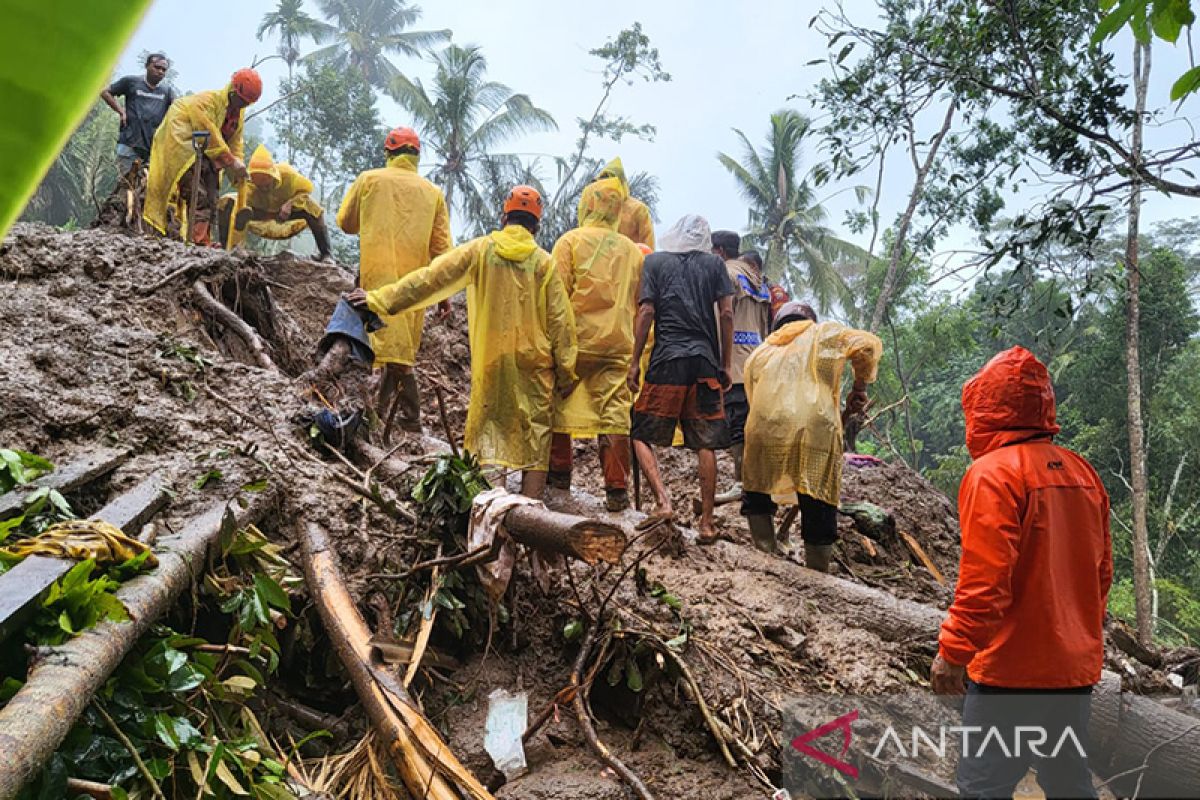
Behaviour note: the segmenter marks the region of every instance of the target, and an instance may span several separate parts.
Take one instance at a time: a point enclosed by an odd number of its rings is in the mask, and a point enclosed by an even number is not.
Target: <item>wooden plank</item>
[[[15,516],[24,508],[26,497],[38,489],[46,487],[62,492],[69,492],[111,472],[128,458],[129,450],[106,448],[99,449],[56,469],[50,473],[0,496],[0,520]]]
[[[20,629],[36,611],[49,588],[77,563],[73,560],[39,556],[31,556],[0,577],[0,643]],[[168,498],[165,489],[165,475],[157,473],[111,501],[90,519],[107,521],[132,536],[136,536],[146,522],[164,506]]]

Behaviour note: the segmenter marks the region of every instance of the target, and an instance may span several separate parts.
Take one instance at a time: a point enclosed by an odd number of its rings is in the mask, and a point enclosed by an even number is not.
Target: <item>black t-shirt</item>
[[[114,96],[124,97],[127,123],[120,132],[118,141],[138,151],[142,155],[148,155],[154,134],[176,96],[164,80],[155,87],[149,86],[142,75],[128,75],[119,79],[109,87],[109,92]]]
[[[723,260],[710,253],[695,251],[684,254],[659,252],[645,257],[639,302],[652,302],[655,309],[654,337],[655,342],[651,357],[651,365],[685,357],[704,357],[718,370],[720,366],[720,348],[714,303],[734,293]]]

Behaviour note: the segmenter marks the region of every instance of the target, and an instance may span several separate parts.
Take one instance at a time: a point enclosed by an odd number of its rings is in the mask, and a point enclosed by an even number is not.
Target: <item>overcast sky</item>
[[[568,154],[577,138],[576,116],[589,116],[600,95],[599,61],[587,52],[637,20],[659,50],[663,66],[672,76],[670,83],[638,83],[617,88],[609,111],[658,128],[655,141],[598,142],[591,152],[599,158],[621,155],[628,171],[647,170],[660,178],[659,231],[685,213],[703,213],[714,227],[745,228],[747,211],[732,179],[715,159],[719,150],[741,157],[733,127],[742,128],[757,145],[765,139],[770,112],[789,105],[807,113],[812,111],[800,98],[829,68],[804,64],[826,54],[825,39],[808,27],[820,2],[748,0],[735,4],[710,0],[641,2],[611,1],[601,5],[552,2],[518,5],[487,0],[454,0],[426,5],[418,29],[451,28],[456,43],[481,45],[489,65],[489,77],[527,95],[557,118],[560,131],[515,139],[505,150],[525,154]],[[274,41],[257,42],[254,33],[262,16],[274,6],[273,0],[216,1],[200,10],[193,1],[156,0],[122,57],[118,72],[140,72],[139,51],[166,50],[178,72],[180,88],[191,91],[221,86],[233,70],[274,51]],[[1151,107],[1167,107],[1170,82],[1187,67],[1186,54],[1157,42]],[[913,172],[900,158],[893,158],[886,171],[881,212],[886,226],[907,200]],[[1151,220],[1194,215],[1195,199],[1150,199],[1143,217]],[[825,192],[832,227],[841,229],[845,210],[855,205],[852,192],[837,186]],[[261,66],[266,87],[261,103],[273,100],[286,67],[276,58]],[[378,105],[387,125],[409,124],[405,112],[389,100],[381,99]],[[849,16],[869,22],[875,6],[870,0],[844,0]],[[395,64],[409,75],[427,78],[431,70],[422,60],[394,57]],[[1186,130],[1179,126],[1150,134],[1148,142],[1189,142]],[[1194,111],[1200,98],[1193,98],[1183,112]],[[956,238],[952,245],[967,245],[965,232]],[[820,154],[809,151],[810,165]],[[1123,39],[1117,51],[1130,49]],[[1128,57],[1117,60],[1127,69]]]

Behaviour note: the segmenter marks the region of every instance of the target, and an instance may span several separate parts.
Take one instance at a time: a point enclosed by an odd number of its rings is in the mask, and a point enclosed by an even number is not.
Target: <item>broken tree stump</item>
[[[156,571],[131,579],[115,593],[129,613],[130,620],[121,622],[104,621],[57,648],[47,648],[48,654],[32,666],[25,684],[0,712],[0,800],[11,800],[28,780],[32,779],[61,743],[96,692],[137,641],[204,569],[208,549],[218,536],[227,512],[240,528],[260,518],[274,503],[274,493],[265,492],[250,496],[245,508],[218,504],[186,523],[177,534],[162,537],[155,551],[160,563]]]
[[[562,555],[580,560],[590,565],[602,562],[614,564],[619,562],[627,544],[625,532],[620,526],[594,519],[553,511],[537,506],[517,506],[506,512],[504,526],[515,541],[542,552]]]
[[[460,791],[473,800],[494,800],[485,787],[464,767],[428,721],[402,685],[381,665],[372,664],[371,635],[343,581],[326,532],[317,524],[310,522],[303,527],[302,542],[306,583],[335,649],[376,732],[382,737],[404,784],[413,796],[433,800],[460,800]]]

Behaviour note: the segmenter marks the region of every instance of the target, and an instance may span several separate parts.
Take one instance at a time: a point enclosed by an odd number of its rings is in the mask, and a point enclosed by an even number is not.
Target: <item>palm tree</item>
[[[758,151],[741,130],[733,129],[743,144],[743,162],[721,153],[717,159],[734,177],[742,194],[749,203],[749,230],[745,239],[751,244],[765,249],[764,267],[767,275],[779,279],[790,291],[804,286],[812,293],[822,311],[828,310],[836,299],[847,312],[853,308],[849,287],[835,265],[839,258],[863,257],[860,248],[837,238],[825,224],[828,212],[816,201],[813,185],[807,177],[799,178],[803,153],[802,142],[810,127],[810,120],[796,111],[784,109],[771,115],[771,130],[765,147]],[[799,272],[798,264],[804,264],[804,273]]]
[[[302,40],[308,38],[319,44],[336,31],[332,26],[313,17],[303,10],[303,0],[279,0],[276,9],[264,15],[257,30],[257,38],[261,41],[267,33],[277,33],[279,40],[278,54],[288,66],[288,92],[295,92],[294,67],[300,57],[299,47]],[[283,101],[287,104],[289,128],[292,122],[293,98],[289,97]],[[295,156],[289,143],[288,154],[289,161]]]
[[[443,188],[448,205],[452,208],[456,202],[466,218],[479,227],[487,228],[496,216],[480,173],[486,160],[502,158],[491,151],[503,142],[521,133],[558,129],[554,119],[548,112],[534,105],[527,95],[515,93],[506,85],[486,79],[487,62],[478,47],[451,45],[431,57],[437,69],[428,90],[420,81],[396,75],[390,83],[390,94],[412,114],[423,141],[423,151],[436,154],[437,161],[428,177]],[[518,166],[505,162],[505,172],[520,171]]]
[[[340,69],[351,68],[359,70],[371,85],[385,90],[400,73],[388,58],[390,53],[417,57],[425,48],[449,40],[450,30],[428,31],[405,30],[419,19],[422,10],[417,6],[410,6],[402,0],[317,0],[321,13],[335,24],[331,44],[309,54],[304,58],[329,62]]]

